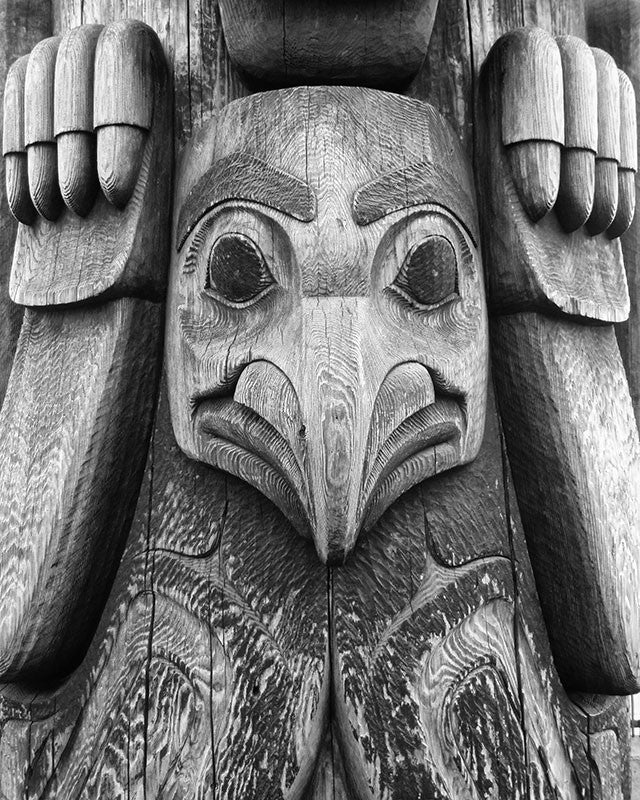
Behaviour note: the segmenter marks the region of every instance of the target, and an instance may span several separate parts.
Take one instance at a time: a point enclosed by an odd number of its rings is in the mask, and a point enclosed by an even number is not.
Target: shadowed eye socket
[[[390,286],[409,301],[422,307],[436,307],[451,299],[457,294],[458,276],[456,252],[448,239],[440,235],[432,235],[415,245],[408,253],[397,276]]]
[[[246,235],[238,233],[228,233],[219,237],[214,243],[209,254],[207,278],[207,288],[222,299],[235,304],[247,303],[265,292],[275,283],[274,279],[266,264],[264,256],[256,244]]]

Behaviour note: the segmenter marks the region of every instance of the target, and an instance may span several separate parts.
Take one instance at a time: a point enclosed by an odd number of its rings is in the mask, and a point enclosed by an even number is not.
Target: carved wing
[[[607,54],[568,36],[556,40],[539,29],[523,29],[504,36],[493,49],[482,71],[480,101],[485,121],[480,142],[481,187],[494,375],[511,467],[541,602],[559,674],[568,688],[609,694],[634,692],[638,688],[640,637],[638,610],[640,450],[631,402],[613,324],[628,316],[629,300],[618,236],[630,225],[635,205],[634,174],[636,166],[635,102],[631,85]]]
[[[3,446],[0,456],[0,533],[3,558],[0,568],[0,673],[5,680],[54,678],[65,674],[81,659],[103,606],[122,551],[137,498],[154,410],[159,364],[170,182],[171,137],[168,123],[168,80],[162,51],[154,33],[142,23],[124,22],[106,26],[87,26],[42,42],[10,70],[6,94],[4,147],[10,208],[20,222],[11,277],[11,298],[27,308],[0,423]]]

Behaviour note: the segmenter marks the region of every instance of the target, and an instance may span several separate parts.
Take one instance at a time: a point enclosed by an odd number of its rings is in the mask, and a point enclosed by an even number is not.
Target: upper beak
[[[382,353],[374,345],[376,334],[370,335],[365,300],[358,298],[314,298],[303,301],[302,330],[286,365],[276,367],[275,360],[254,362],[245,368],[236,387],[234,400],[249,408],[270,424],[285,441],[296,458],[298,479],[282,462],[283,472],[287,473],[305,510],[306,526],[311,531],[319,557],[327,564],[342,564],[355,544],[364,523],[370,515],[370,502],[376,490],[397,464],[397,449],[405,459],[424,446],[424,436],[416,435],[413,426],[390,447],[389,437],[422,410],[432,408],[435,398],[434,388],[428,369],[414,362],[385,366]]]
[[[303,312],[304,352],[300,360],[298,383],[301,409],[306,429],[306,452],[305,469],[313,507],[313,533],[319,557],[326,563],[342,563],[356,542],[360,526],[358,503],[362,482],[366,423],[370,417],[370,388],[372,378],[363,367],[362,339],[364,332],[358,300],[337,298],[308,301]]]

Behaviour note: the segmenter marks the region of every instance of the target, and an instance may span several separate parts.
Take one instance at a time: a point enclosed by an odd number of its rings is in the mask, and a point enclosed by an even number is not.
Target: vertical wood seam
[[[145,696],[143,750],[143,799],[147,800],[147,773],[149,726],[150,690],[152,651],[155,620],[155,608],[156,602],[154,588],[155,551],[152,552],[151,544],[152,530],[152,503],[154,482],[155,438],[157,415],[157,404],[152,423],[151,441],[149,451],[149,481],[147,519],[145,566],[145,584],[147,573],[149,577],[149,587],[145,586],[145,594],[151,593],[151,608],[147,649],[147,660],[145,672]],[[151,564],[149,570],[149,559],[151,555]]]
[[[186,0],[186,23],[187,45],[187,61],[188,65],[187,76],[187,87],[189,102],[189,120],[190,130],[193,130],[193,104],[192,89],[191,72],[192,68],[191,55],[191,0]]]

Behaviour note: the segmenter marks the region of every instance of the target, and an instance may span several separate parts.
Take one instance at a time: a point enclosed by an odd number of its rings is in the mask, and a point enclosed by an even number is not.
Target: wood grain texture
[[[510,522],[513,537],[503,556],[489,555],[475,525],[476,462],[434,480],[456,486],[457,518],[449,519],[446,510],[452,495],[433,493],[431,481],[408,493],[361,543],[345,566],[332,572],[336,737],[342,751],[351,798],[392,797],[528,797],[547,790],[562,798],[591,797],[587,743],[574,735],[579,714],[549,672],[543,679],[540,666],[550,658],[530,579],[527,559],[516,515]],[[433,557],[434,537],[447,541],[459,560],[455,566]],[[495,517],[495,528],[482,526],[498,533],[506,518]],[[499,489],[509,494],[508,486],[499,478]],[[468,539],[458,531],[477,532]]]
[[[60,37],[49,37],[36,45],[29,57],[25,78],[24,91],[24,134],[27,147],[28,175],[29,189],[33,203],[38,213],[48,220],[55,221],[62,210],[62,202],[58,186],[57,171],[57,155],[54,136],[54,76],[57,51],[60,41]]]
[[[624,72],[618,70],[620,86],[620,161],[618,167],[618,203],[615,218],[608,231],[610,236],[620,236],[627,231],[634,218],[636,205],[635,174],[637,170],[638,157],[637,148],[637,117],[635,92],[630,79]]]
[[[24,112],[23,108],[26,73],[29,56],[27,55],[16,60],[7,71],[3,103],[3,156],[5,156],[5,185],[7,201],[11,212],[17,220],[29,225],[34,221],[36,213],[29,191],[27,157],[24,132]]]
[[[485,208],[485,241],[489,258],[490,303],[499,316],[493,325],[492,350],[500,406],[516,488],[556,662],[566,686],[613,693],[633,690],[637,683],[637,643],[634,638],[638,626],[632,611],[637,581],[635,500],[637,493],[639,454],[624,377],[611,329],[589,329],[564,319],[546,320],[539,313],[576,315],[583,319],[615,320],[624,308],[626,289],[620,251],[604,236],[596,243],[583,233],[561,234],[555,219],[532,225],[526,220],[507,178],[498,197],[497,182],[488,190],[494,199]],[[486,166],[485,177],[490,187],[506,158],[494,143],[500,134],[489,120],[482,144]],[[602,170],[611,164],[617,178],[617,161],[596,156],[594,211],[608,194],[602,187]],[[600,255],[591,267],[607,271],[599,285],[586,286],[580,265],[590,261],[597,249]],[[496,63],[490,55],[483,78],[486,101],[500,82]],[[569,551],[572,565],[566,591],[554,566]],[[607,74],[615,71],[611,57],[595,54]],[[606,155],[609,132],[598,129],[606,142],[599,151]],[[621,535],[615,546],[610,539],[612,529]],[[612,294],[621,298],[604,310]],[[610,513],[623,515],[614,522],[607,518]],[[600,82],[605,90],[611,81],[605,76]],[[590,388],[581,403],[579,396],[588,384]],[[598,111],[598,120],[608,115],[605,108]],[[609,127],[619,131],[619,120]],[[546,249],[553,241],[555,252]]]
[[[596,62],[592,51],[584,41],[574,36],[556,36],[556,44],[560,52],[562,64],[564,115],[564,143],[567,148],[577,148],[596,152],[598,145],[598,93],[593,90],[598,84]]]
[[[618,73],[614,59],[606,52],[598,48],[592,48],[595,62],[598,85],[598,136],[597,157],[601,159],[609,159],[619,162],[620,156],[620,94]]]
[[[563,228],[570,233],[585,225],[592,211],[595,191],[595,161],[598,139],[597,93],[592,90],[597,84],[597,72],[593,53],[585,42],[573,36],[556,37],[562,60],[565,127],[565,146],[562,152],[562,160],[559,192],[555,208]]]
[[[95,72],[96,90],[94,94],[94,124],[96,128],[111,125],[131,125],[147,130],[151,127],[154,109],[166,87],[159,89],[154,86],[156,71],[162,74],[162,61],[160,56],[154,52],[156,37],[153,31],[143,23],[130,20],[109,24],[102,32],[96,53]]]
[[[140,507],[109,605],[83,666],[56,692],[40,692],[29,711],[31,739],[23,773],[0,771],[0,789],[11,797],[25,786],[25,774],[36,797],[99,797],[101,792],[147,791],[148,796],[211,796],[213,789],[221,797],[301,797],[312,776],[318,751],[324,738],[329,700],[325,675],[327,616],[326,571],[320,568],[312,546],[294,533],[274,507],[241,483],[185,458],[175,446],[163,398],[154,444],[157,461],[142,490],[153,506]],[[8,693],[6,718],[15,718],[17,728],[24,695]],[[0,760],[16,753],[17,736],[0,746]]]
[[[559,48],[549,34],[538,28],[524,28],[509,34],[502,63],[503,75],[501,104],[502,140],[506,147],[513,180],[521,202],[531,219],[536,222],[544,217],[554,205],[557,197],[560,179],[560,147],[564,142],[563,71]]]
[[[620,159],[619,163],[620,169],[626,170],[637,171],[638,162],[637,143],[637,129],[636,100],[634,88],[630,78],[625,72],[618,70],[620,93]]]
[[[394,96],[358,89],[300,89],[259,95],[233,103],[191,143],[179,178],[167,339],[169,389],[177,441],[186,453],[252,482],[279,506],[303,535],[314,537],[321,559],[340,563],[353,547],[361,530],[371,527],[392,501],[417,482],[475,457],[482,439],[486,372],[484,301],[477,250],[468,232],[476,227],[468,174],[452,133],[431,107]],[[233,239],[253,243],[237,266],[216,253]],[[254,277],[239,287],[222,279],[230,268]],[[237,168],[226,175],[232,157]]]
[[[147,79],[154,92],[148,103],[147,115],[152,108],[154,123],[148,135],[128,137],[128,124],[116,133],[112,124],[99,127],[97,162],[98,175],[117,208],[102,194],[84,219],[67,211],[55,226],[40,218],[30,227],[24,226],[19,230],[11,281],[11,297],[16,302],[34,306],[71,303],[99,297],[144,296],[157,300],[162,298],[164,283],[162,271],[146,254],[152,248],[161,253],[167,246],[166,218],[169,202],[171,163],[171,128],[169,124],[168,78],[163,55],[155,36],[149,28],[138,23],[122,23],[104,28],[98,41],[96,59],[106,61],[119,55],[112,43],[138,38],[148,60],[125,64],[132,72],[136,66],[149,72]],[[72,154],[76,170],[69,191],[73,194],[74,184],[81,183],[83,191],[95,181],[94,160],[78,161],[78,149],[74,148]],[[104,96],[106,77],[98,70],[96,74],[96,85],[99,96]],[[90,175],[81,174],[78,169],[83,163],[91,169]],[[92,37],[82,39],[83,47],[91,49]],[[50,179],[54,170],[57,187],[57,169],[43,170]],[[91,80],[92,75],[77,74],[79,81]],[[55,159],[56,143],[45,145],[53,149],[49,154]],[[132,189],[131,202],[126,202]]]
[[[618,182],[617,177],[620,154],[620,85],[615,62],[609,54],[598,48],[593,49],[598,85],[598,144],[596,162],[594,204],[591,215],[587,223],[589,231],[594,235],[604,232],[612,223],[616,215],[618,198]]]
[[[29,190],[27,157],[26,153],[9,153],[4,156],[5,180],[5,192],[9,208],[16,221],[31,225],[35,220],[37,213],[32,201]]]
[[[501,316],[492,323],[493,362],[511,464],[534,570],[556,663],[566,685],[581,690],[615,694],[634,691],[638,681],[638,623],[635,599],[639,575],[637,560],[638,513],[636,500],[640,478],[640,453],[629,399],[625,403],[626,382],[612,329],[579,325],[562,320],[552,321],[536,313]]]
[[[340,84],[369,86],[388,89],[405,86],[419,70],[424,59],[438,2],[434,0],[411,0],[407,2],[390,2],[354,0],[345,4],[327,0],[318,0],[302,5],[291,0],[277,4],[269,0],[221,0],[220,7],[225,37],[230,56],[235,65],[257,84],[274,88],[310,84]]]
[[[25,320],[1,422],[8,447],[4,452],[3,543],[7,556],[2,568],[3,617],[1,671],[5,679],[49,680],[65,675],[82,657],[106,599],[131,520],[147,449],[157,384],[161,310],[155,302],[163,291],[167,240],[165,235],[171,174],[171,132],[162,116],[167,104],[164,58],[150,30],[126,24],[105,29],[111,36],[140,37],[157,59],[153,67],[155,130],[149,138],[146,163],[137,185],[138,195],[128,211],[125,228],[102,198],[86,222],[68,212],[56,226],[40,220],[32,227],[22,226],[16,243],[13,274],[14,298],[32,306],[52,306],[99,297],[120,277],[115,303],[78,310],[30,310]],[[30,68],[34,65],[33,109],[54,94],[52,43],[46,39],[47,70],[39,68],[39,48],[29,57],[25,92],[29,91]],[[96,30],[80,40],[81,48],[92,50]],[[27,149],[42,147],[57,149],[55,142],[36,142]],[[92,72],[74,76],[81,81],[92,80]]]
[[[36,45],[29,56],[25,79],[24,113],[25,117],[24,124],[25,146],[43,142],[54,142],[54,79],[56,59],[60,37],[49,37]]]
[[[191,134],[192,130],[230,100],[246,94],[247,90],[229,60],[225,47],[217,2],[211,3],[206,0],[191,0],[186,6],[183,0],[68,0],[52,0],[54,31],[62,33],[82,24],[107,24],[123,19],[140,19],[153,28],[160,40],[173,73],[175,134],[176,150]]]
[[[24,114],[23,109],[26,74],[29,55],[17,59],[7,71],[4,90],[3,107],[3,155],[10,153],[26,153],[26,148],[24,130]]]
[[[86,216],[93,206],[98,188],[96,168],[96,146],[93,134],[94,126],[93,112],[94,94],[94,66],[97,42],[103,26],[77,26],[62,38],[56,61],[54,95],[54,128],[57,142],[58,178],[61,194],[66,206],[81,216]]]
[[[83,25],[70,30],[61,40],[57,55],[55,66],[54,93],[54,130],[56,137],[62,133],[79,132],[92,133],[94,128],[94,69],[96,46],[103,27],[96,25]]]
[[[123,299],[99,309],[68,311],[28,311],[24,322],[0,423],[6,445],[0,467],[3,475],[2,536],[0,671],[4,679],[47,679],[62,676],[80,660],[102,608],[128,529],[145,456],[154,397],[157,357],[153,353],[160,326],[160,309],[147,301]]]
[[[312,740],[299,731],[320,730],[322,715],[309,727],[310,714],[296,709],[318,705],[329,608],[341,631],[331,640],[344,645],[334,656],[346,688],[340,716],[364,731],[350,764],[365,750],[359,769],[402,799],[425,771],[423,741],[418,752],[407,747],[417,733],[404,723],[416,718],[418,705],[408,683],[419,674],[415,658],[438,650],[438,639],[424,643],[423,632],[467,617],[480,653],[509,652],[509,663],[471,675],[453,706],[459,720],[457,738],[483,795],[512,798],[510,778],[527,779],[517,762],[518,740],[530,736],[531,796],[554,796],[546,775],[561,776],[563,759],[569,754],[578,797],[605,800],[599,786],[616,786],[624,749],[613,723],[603,723],[618,746],[590,747],[598,711],[582,710],[568,701],[555,674],[513,495],[500,455],[499,423],[490,409],[485,443],[475,462],[422,483],[398,500],[355,550],[351,570],[321,568],[309,543],[303,542],[267,500],[243,483],[184,457],[175,445],[165,401],[161,403],[140,503],[120,573],[89,653],[74,678],[57,692],[28,693],[9,686],[0,693],[3,726],[0,741],[0,791],[12,798],[83,794],[81,776],[89,776],[83,797],[116,796],[236,797],[236,782],[247,797],[289,797],[290,782],[302,762],[305,741],[319,760],[303,795],[308,800],[344,800],[351,796],[330,702],[324,732]],[[56,26],[109,21],[120,16],[137,16],[155,27],[175,68],[177,141],[187,139],[193,126],[242,90],[222,50],[215,3],[137,0],[53,0]],[[580,34],[584,21],[582,3],[536,0],[439,4],[428,74],[423,70],[410,90],[420,99],[430,98],[454,123],[471,155],[474,88],[480,63],[494,39],[512,27],[538,22],[554,33]],[[532,692],[549,733],[543,746],[550,768],[534,748],[537,728],[529,721],[520,727],[523,679],[503,680],[527,663],[527,647],[532,651],[544,694]],[[416,612],[417,625],[410,622],[415,587],[426,562],[431,587],[449,581],[452,588]],[[367,647],[396,611],[402,612],[386,649],[370,668]],[[493,623],[501,615],[482,601],[496,591],[507,610],[523,621],[512,633]],[[217,694],[214,689],[225,649],[233,666],[234,689]],[[258,623],[263,623],[281,645],[282,661],[259,643]],[[237,735],[219,740],[229,702],[238,714]],[[195,692],[181,665],[186,660],[198,665]],[[247,377],[243,392],[258,403],[260,383]],[[205,639],[210,652],[208,675],[199,649]],[[197,719],[204,719],[211,732],[203,738]],[[560,797],[574,796],[554,778]],[[434,777],[432,797],[445,798]],[[102,703],[110,711],[102,719],[95,711]],[[203,627],[188,619],[194,607]],[[249,601],[239,604],[237,585]],[[506,756],[495,768],[497,752]],[[427,544],[437,563],[428,561]],[[273,775],[262,766],[269,759]],[[465,563],[485,558],[484,565]]]
[[[560,183],[556,203],[554,208],[563,229],[568,233],[572,233],[585,225],[590,216],[594,205],[596,164],[595,153],[590,150],[579,148],[567,148],[562,151],[560,173]]]
[[[625,207],[615,227],[611,227],[616,215],[618,199],[618,170],[621,135],[620,100],[620,78],[616,76],[615,62],[608,54],[594,47],[590,57],[586,45],[572,37],[559,37],[556,43],[550,35],[535,28],[524,28],[508,34],[494,46],[481,79],[483,98],[502,119],[501,134],[511,169],[513,184],[522,205],[533,222],[539,222],[557,203],[558,217],[566,231],[572,232],[585,223],[590,236],[595,236],[607,229],[611,238],[621,234],[623,221],[628,218],[631,198],[625,195]],[[623,138],[635,139],[635,124],[627,124]],[[576,158],[575,149],[595,154],[595,165],[586,153]],[[493,84],[491,89],[484,86],[485,82]],[[561,151],[564,164],[560,167]]]
[[[93,133],[81,131],[61,132],[57,137],[58,181],[62,198],[66,206],[76,214],[83,217],[87,216],[93,207],[98,193],[99,187],[96,165],[96,143]],[[27,224],[33,224],[35,218],[27,220]]]
[[[19,57],[25,56],[39,40],[51,35],[52,9],[48,3],[42,3],[37,0],[4,0],[0,5],[0,91],[4,92],[4,84],[8,69]],[[0,270],[0,338],[5,343],[0,353],[0,399],[3,398],[10,372],[23,311],[9,300],[8,294],[9,270]],[[6,195],[5,180],[18,183],[20,187],[19,193],[32,217],[31,201],[26,198],[24,189],[26,182],[26,158],[22,156],[16,173],[5,175],[4,159],[0,164],[0,203],[5,204],[3,199]],[[0,213],[0,249],[4,263],[9,263],[13,249],[17,226],[14,219],[5,213]]]
[[[55,142],[38,142],[27,146],[27,170],[29,190],[34,207],[40,216],[50,222],[56,222],[63,209],[63,202],[60,192],[58,179],[57,148]]]
[[[589,38],[590,42],[612,54],[621,68],[628,74],[637,95],[640,90],[640,75],[638,58],[640,54],[640,10],[634,0],[619,0],[609,5],[591,0],[587,3]],[[631,302],[629,320],[616,326],[616,331],[628,378],[637,421],[640,420],[640,352],[639,279],[638,266],[640,262],[640,221],[635,217],[629,229],[622,238],[622,244]],[[639,180],[636,173],[634,177],[634,185],[638,191]]]
[[[514,31],[508,35],[508,47],[505,47],[503,64],[504,78],[502,89],[502,141],[506,146],[525,141],[548,141],[563,145],[565,141],[565,128],[563,94],[563,68],[559,49],[552,36],[539,28],[525,28]]]
[[[154,115],[154,107],[167,107],[168,84],[164,78],[164,59],[159,50],[157,38],[151,29],[143,23],[124,21],[106,26],[100,37],[96,54],[96,66],[94,104],[94,123],[97,129],[97,164],[100,183],[106,198],[118,208],[124,208],[133,194],[144,157],[145,134],[151,127]],[[161,113],[161,125],[167,125],[167,115]],[[155,72],[159,72],[160,85],[155,85]]]
[[[484,254],[491,267],[488,271],[488,290],[490,309],[500,313],[511,312],[522,309],[541,308],[552,314],[562,313],[603,322],[616,322],[626,318],[629,310],[629,300],[620,246],[605,236],[593,236],[583,227],[569,234],[564,230],[556,214],[550,213],[535,224],[521,204],[506,150],[500,140],[502,135],[495,112],[501,108],[504,61],[504,51],[509,51],[511,44],[509,34],[497,43],[484,65],[480,79],[478,109],[482,119],[478,133],[478,171],[483,191],[483,212],[487,221],[483,241]],[[617,164],[602,158],[600,165],[613,164],[617,178]],[[598,197],[598,173],[596,164],[596,201]],[[525,179],[528,173],[524,169],[519,177]]]

